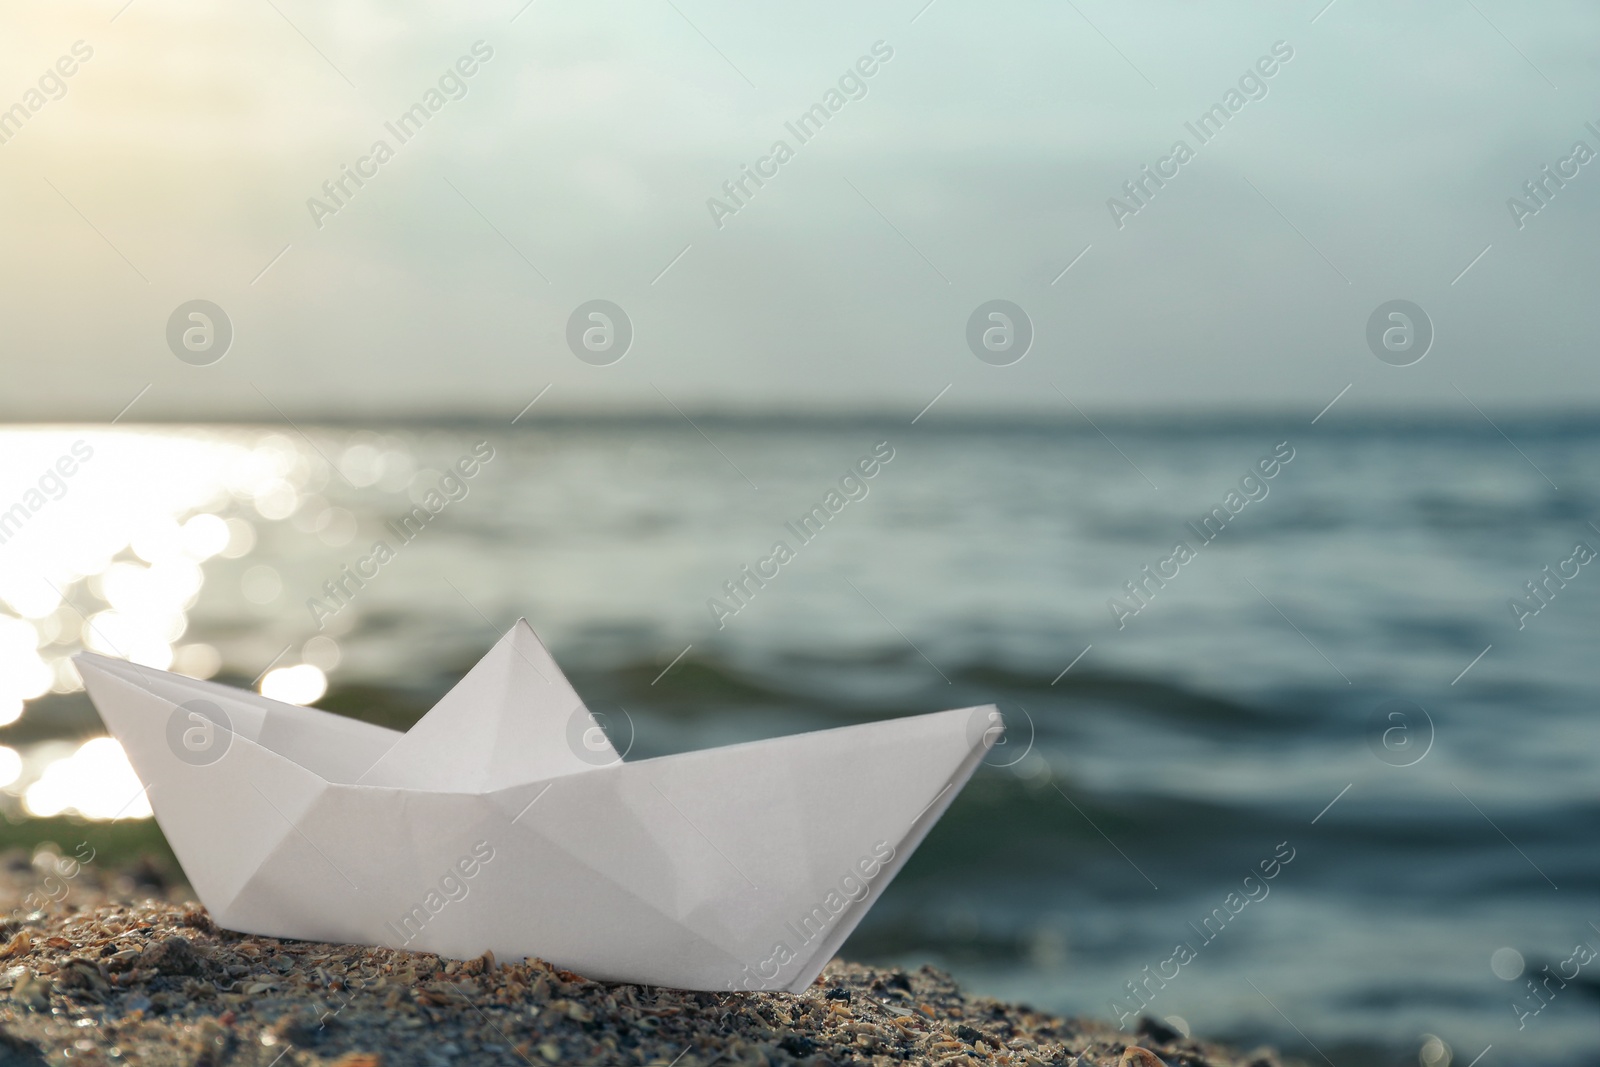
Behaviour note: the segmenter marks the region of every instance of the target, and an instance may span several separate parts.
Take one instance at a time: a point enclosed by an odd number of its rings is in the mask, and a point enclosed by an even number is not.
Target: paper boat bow
[[[201,901],[220,926],[257,935],[405,948],[465,959],[491,949],[501,960],[537,956],[592,978],[706,990],[807,988],[955,796],[1004,727],[994,706],[948,711],[623,763],[531,628],[521,620],[445,697],[406,733],[85,652],[75,659],[93,701],[145,785],[153,811]]]

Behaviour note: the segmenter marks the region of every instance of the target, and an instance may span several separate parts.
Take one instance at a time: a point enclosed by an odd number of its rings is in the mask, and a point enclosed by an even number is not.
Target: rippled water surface
[[[646,756],[946,707],[998,702],[1012,730],[844,949],[855,958],[948,966],[974,988],[1056,1010],[1114,1019],[1141,1006],[1208,1036],[1271,1042],[1310,1062],[1468,1064],[1573,1064],[1600,1060],[1600,958],[1572,973],[1576,945],[1600,946],[1595,638],[1600,617],[1600,571],[1576,545],[1600,547],[1600,432],[1587,425],[1503,425],[1516,447],[1484,423],[1417,427],[1262,420],[1235,427],[941,425],[932,417],[828,424],[571,422],[416,429],[313,427],[21,428],[1,431],[0,543],[0,769],[11,814],[149,817],[136,780],[98,734],[66,657],[81,646],[401,723],[417,716],[520,615],[532,621],[630,757]]]

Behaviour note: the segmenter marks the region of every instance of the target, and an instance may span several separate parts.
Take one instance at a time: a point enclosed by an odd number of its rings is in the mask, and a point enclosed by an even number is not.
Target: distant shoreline
[[[378,412],[368,413],[293,411],[295,422],[304,428],[413,430],[493,427],[503,433],[535,433],[548,429],[663,428],[693,432],[680,413],[650,409],[592,410],[547,403],[513,426],[509,418],[517,412]],[[1175,437],[1273,431],[1284,426],[1305,426],[1317,412],[1314,402],[1310,407],[1257,408],[1196,413],[1189,409],[1134,412],[1123,408],[1085,408],[1096,425],[1150,435]],[[1350,402],[1316,425],[1316,434],[1349,437],[1494,434],[1477,412],[1441,407],[1433,409],[1360,407]],[[909,424],[918,408],[877,408],[832,412],[721,405],[685,408],[696,423],[762,432]],[[1040,407],[1015,411],[958,409],[942,404],[916,423],[915,432],[1025,434],[1098,437],[1100,432],[1074,411]],[[1519,407],[1491,408],[1499,425],[1535,439],[1600,433],[1600,409]],[[287,429],[280,413],[251,411],[200,419],[152,416],[142,404],[140,412],[115,424],[120,428],[250,428],[279,431]],[[56,412],[22,418],[0,412],[0,429],[49,429],[109,426],[105,419]]]

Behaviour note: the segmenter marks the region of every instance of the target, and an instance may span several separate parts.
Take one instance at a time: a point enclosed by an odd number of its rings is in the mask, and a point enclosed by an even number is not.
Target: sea
[[[404,725],[428,707],[520,616],[530,620],[628,759],[950,708],[996,703],[1008,733],[841,951],[852,960],[950,970],[969,990],[1127,1028],[1138,1021],[1339,1067],[1570,1067],[1600,1063],[1600,675],[1600,421],[1561,415],[1452,420],[1335,411],[1190,420],[974,418],[940,411],[828,419],[583,417],[531,409],[511,423],[5,426],[0,437],[0,741],[7,817],[148,818],[148,807],[113,795],[129,773],[102,742],[67,656],[83,646]]]

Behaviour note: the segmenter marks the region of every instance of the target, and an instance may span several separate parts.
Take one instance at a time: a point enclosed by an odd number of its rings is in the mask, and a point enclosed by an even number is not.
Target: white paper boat
[[[994,706],[948,711],[623,763],[526,621],[520,621],[441,701],[406,733],[85,652],[75,658],[91,697],[147,789],[153,811],[201,901],[221,927],[260,935],[427,951],[454,958],[536,956],[591,978],[706,990],[807,988],[959,791],[1004,727]]]

